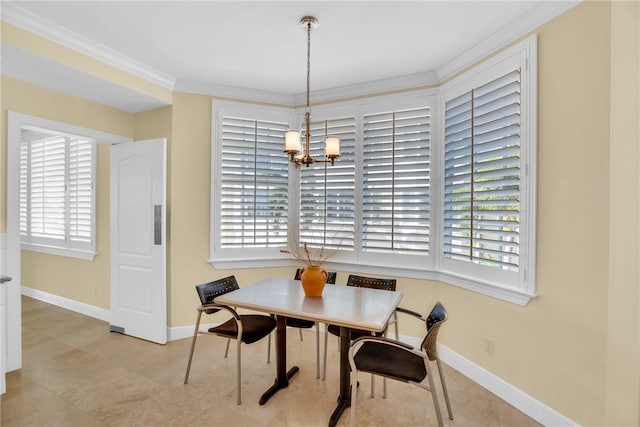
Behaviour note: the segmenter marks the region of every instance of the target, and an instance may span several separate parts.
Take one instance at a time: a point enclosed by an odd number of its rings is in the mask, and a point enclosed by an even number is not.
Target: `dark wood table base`
[[[329,421],[329,427],[334,427],[337,423],[344,410],[349,407],[350,407],[351,403],[349,398],[349,400],[344,400],[340,398],[338,398],[338,404],[331,416],[330,420]]]
[[[299,370],[298,366],[293,366],[287,373],[286,368],[286,317],[282,316],[276,316],[276,320],[277,324],[276,329],[276,378],[273,385],[262,395],[259,401],[259,405],[264,405],[275,393],[281,389],[288,387],[289,381]]]
[[[295,374],[299,372],[298,366],[293,366],[286,374],[286,381],[281,381],[278,377],[272,386],[265,392],[264,392],[259,401],[259,405],[263,405],[279,390],[288,387],[288,382]]]
[[[337,398],[338,403],[329,421],[329,427],[334,427],[337,423],[340,417],[346,408],[350,407],[351,403],[350,386],[350,367],[348,359],[348,352],[350,344],[350,328],[344,327],[340,327],[339,355],[340,359],[340,393],[338,399]]]
[[[280,390],[288,387],[289,381],[299,370],[299,366],[293,366],[288,372],[286,369],[286,319],[282,316],[276,316],[277,323],[276,332],[276,358],[277,362],[276,371],[277,375],[273,385],[268,390],[264,392],[259,401],[259,405],[264,405],[271,397]],[[339,344],[340,356],[340,393],[337,400],[337,406],[331,416],[329,422],[329,427],[334,427],[338,421],[345,409],[351,406],[350,385],[350,368],[348,360],[348,352],[350,344],[350,329],[346,327],[341,327]]]

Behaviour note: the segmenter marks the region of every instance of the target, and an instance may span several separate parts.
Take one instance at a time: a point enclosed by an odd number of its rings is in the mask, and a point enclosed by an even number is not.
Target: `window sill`
[[[295,260],[288,258],[253,259],[243,259],[219,259],[215,260],[211,259],[206,262],[210,263],[215,269],[225,269],[248,268],[260,268],[283,267],[293,267],[298,265]]]
[[[536,297],[536,293],[529,293],[522,290],[486,281],[482,281],[475,278],[444,271],[436,271],[429,269],[415,269],[404,267],[399,268],[387,266],[330,262],[323,264],[323,269],[334,271],[346,271],[358,274],[392,276],[399,278],[407,278],[437,281],[522,306],[526,306],[530,300]],[[208,261],[217,269],[254,268],[283,267],[293,267],[300,266],[300,262],[292,259],[262,259],[258,260],[236,259],[236,260]]]
[[[93,261],[97,253],[93,251],[89,251],[74,249],[64,248],[52,246],[35,244],[25,243],[21,243],[21,249],[28,251],[42,253],[50,255],[62,256],[84,260]]]
[[[529,293],[520,289],[514,288],[491,282],[482,281],[477,279],[443,271],[436,273],[438,277],[436,280],[482,294],[522,306],[526,306],[530,300],[538,296],[534,293]]]

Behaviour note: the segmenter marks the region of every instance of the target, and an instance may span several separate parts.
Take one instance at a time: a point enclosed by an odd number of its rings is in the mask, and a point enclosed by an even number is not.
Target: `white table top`
[[[300,281],[277,278],[271,278],[220,296],[215,299],[216,303],[275,314],[333,324],[353,328],[382,332],[403,296],[400,292],[334,285],[326,285],[322,297],[305,297]]]

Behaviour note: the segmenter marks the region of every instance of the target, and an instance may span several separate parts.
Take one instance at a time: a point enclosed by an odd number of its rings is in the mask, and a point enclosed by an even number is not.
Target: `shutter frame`
[[[271,120],[245,118],[240,115],[221,115],[221,151],[220,198],[221,205],[219,209],[220,223],[220,249],[267,248],[286,248],[288,240],[288,167],[287,158],[282,153],[282,143],[288,124]]]
[[[404,109],[392,109],[382,112],[373,112],[363,115],[362,194],[362,251],[367,252],[428,256],[430,252],[430,195],[431,107],[424,106]]]
[[[95,253],[95,190],[96,148],[94,140],[53,130],[28,127],[21,131],[19,184],[20,228],[21,242],[24,248],[40,251],[50,251],[58,254],[91,259]]]

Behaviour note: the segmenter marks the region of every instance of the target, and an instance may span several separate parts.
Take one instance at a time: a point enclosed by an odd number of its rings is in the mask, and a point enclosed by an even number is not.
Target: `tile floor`
[[[266,340],[243,347],[242,406],[235,405],[235,349],[232,344],[229,359],[223,359],[225,339],[202,335],[198,340],[188,386],[182,383],[191,339],[184,339],[160,345],[109,332],[107,323],[23,296],[23,369],[7,374],[7,393],[2,396],[0,425],[4,427],[23,426],[320,426],[326,426],[338,393],[337,341],[330,338],[327,381],[315,379],[315,340],[312,331],[305,331],[305,341],[300,343],[297,330],[289,329],[287,363],[300,365],[300,371],[293,379],[288,389],[281,391],[262,407],[257,402],[263,391],[272,384],[275,374],[275,364],[266,365]],[[445,371],[454,417],[453,421],[447,419],[442,395],[439,391],[445,426],[539,426],[532,419],[445,365]],[[357,424],[364,426],[437,426],[431,395],[415,387],[389,381],[389,399],[368,398],[369,376],[362,375],[357,411]],[[338,426],[348,426],[349,409],[339,421]],[[381,378],[377,390],[381,394]]]

